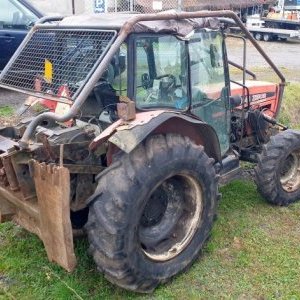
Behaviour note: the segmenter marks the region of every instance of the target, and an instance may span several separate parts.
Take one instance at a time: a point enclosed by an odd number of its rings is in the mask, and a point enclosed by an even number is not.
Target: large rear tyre
[[[257,165],[255,169],[255,180],[259,191],[264,198],[269,202],[276,205],[286,206],[300,199],[300,132],[295,130],[286,130],[272,137],[268,143],[264,146]]]
[[[217,179],[212,159],[205,154],[202,146],[197,146],[187,138],[172,134],[149,137],[146,142],[129,154],[122,154],[114,162],[99,178],[98,186],[90,204],[89,218],[87,228],[90,245],[90,250],[99,269],[103,272],[108,280],[124,288],[139,292],[151,292],[159,283],[164,282],[191,265],[198,255],[211,230],[215,214],[218,192]]]

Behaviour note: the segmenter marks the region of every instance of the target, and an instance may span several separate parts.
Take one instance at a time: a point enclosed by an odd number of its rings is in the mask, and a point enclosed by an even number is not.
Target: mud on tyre
[[[159,135],[151,137],[129,154],[121,154],[104,173],[98,178],[98,186],[90,204],[89,220],[86,226],[90,244],[90,249],[99,270],[103,272],[108,280],[124,288],[140,292],[151,292],[159,283],[164,282],[173,276],[189,267],[198,255],[211,230],[215,213],[218,193],[216,173],[213,164],[213,160],[206,155],[202,146],[198,146],[188,139],[171,133],[165,136]]]
[[[264,146],[257,165],[255,169],[255,180],[259,191],[264,198],[269,202],[276,205],[286,206],[300,199],[300,132],[295,130],[286,130],[272,137],[268,143]]]

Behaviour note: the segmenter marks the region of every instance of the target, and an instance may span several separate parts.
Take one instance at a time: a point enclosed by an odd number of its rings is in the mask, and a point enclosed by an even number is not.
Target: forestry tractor
[[[0,222],[13,221],[39,237],[43,242],[49,260],[57,263],[70,272],[76,267],[73,239],[78,234],[88,234],[89,250],[99,270],[111,282],[126,289],[138,292],[151,292],[159,285],[190,266],[198,256],[212,228],[220,198],[218,187],[240,177],[240,161],[256,162],[255,179],[259,191],[268,202],[274,205],[287,205],[300,199],[300,132],[288,129],[277,121],[285,84],[285,78],[234,13],[230,11],[200,11],[196,12],[166,12],[154,14],[106,14],[43,18],[33,27],[0,76],[0,87],[28,94],[22,111],[39,102],[38,114],[20,119],[19,125],[0,128]],[[240,65],[228,59],[226,47],[227,27],[235,23],[278,77],[278,83],[258,81],[254,73],[246,68],[246,56]],[[242,77],[239,82],[229,75],[232,68],[239,68]],[[231,37],[246,41],[243,37]]]

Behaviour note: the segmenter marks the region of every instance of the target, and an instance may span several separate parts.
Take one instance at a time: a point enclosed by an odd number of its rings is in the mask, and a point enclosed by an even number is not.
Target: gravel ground
[[[259,42],[260,45],[275,64],[275,65],[281,69],[283,73],[286,77],[287,81],[292,82],[300,82],[300,61],[299,57],[300,53],[300,41],[292,40],[287,41],[265,42]],[[256,73],[258,70],[258,73],[266,71],[266,72],[270,71],[269,66],[265,63],[264,59],[257,51],[253,46],[247,43],[247,62],[247,66],[250,70],[253,69]],[[235,39],[229,39],[228,43],[227,43],[229,60],[230,59],[241,64],[243,55],[243,50],[242,41]]]
[[[25,100],[27,96],[24,94],[19,93],[15,92],[12,92],[8,90],[0,88],[0,106],[5,106],[7,105],[16,108],[25,101]]]

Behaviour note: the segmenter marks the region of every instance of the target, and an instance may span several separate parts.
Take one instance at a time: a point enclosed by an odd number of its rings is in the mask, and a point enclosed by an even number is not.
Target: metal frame
[[[247,48],[246,39],[242,36],[231,34],[227,34],[226,37],[230,37],[234,38],[241,39],[243,43],[243,64],[242,68],[243,74],[243,85],[245,85],[246,79],[246,58],[247,50],[246,52]],[[243,95],[244,97],[244,92]]]
[[[214,17],[219,18],[225,17],[233,20],[241,29],[241,30],[267,62],[280,79],[279,101],[277,113],[278,113],[281,103],[285,83],[285,79],[283,75],[262,48],[255,40],[239,18],[233,11],[209,11],[187,12],[182,12],[178,13],[176,12],[156,14],[135,15],[128,20],[121,28],[118,36],[99,64],[95,69],[89,80],[82,89],[69,112],[61,116],[57,114],[50,112],[43,113],[36,117],[29,125],[25,131],[22,138],[19,142],[20,147],[24,149],[29,148],[29,142],[36,128],[42,120],[48,119],[60,122],[65,122],[76,116],[76,115],[99,79],[109,64],[111,60],[121,45],[133,30],[133,27],[136,23],[144,21],[170,20],[174,19],[176,20],[196,18]],[[23,46],[31,36],[35,29],[42,25],[37,25],[31,31],[13,57],[14,58],[19,54]],[[9,67],[9,64],[5,69]]]
[[[230,60],[228,60],[228,64],[229,64],[242,71],[243,71],[243,67],[240,65]],[[253,80],[256,80],[257,78],[256,74],[251,71],[247,69],[246,68],[245,73],[251,76]]]

